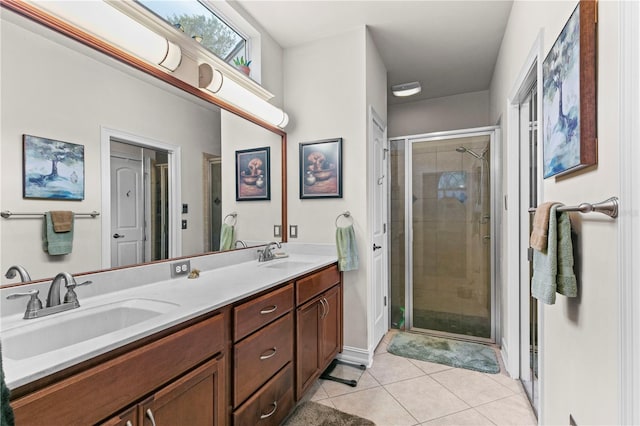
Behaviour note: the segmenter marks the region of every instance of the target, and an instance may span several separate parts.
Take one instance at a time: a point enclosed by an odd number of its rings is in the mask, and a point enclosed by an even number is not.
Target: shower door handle
[[[373,247],[373,251],[377,251],[375,250],[380,249],[383,247],[379,245],[376,245],[374,242]]]

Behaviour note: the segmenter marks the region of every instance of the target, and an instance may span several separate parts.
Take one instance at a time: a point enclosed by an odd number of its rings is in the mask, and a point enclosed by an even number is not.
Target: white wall
[[[1,167],[2,175],[0,209],[21,212],[43,212],[49,210],[72,210],[78,212],[101,211],[100,160],[100,127],[104,126],[182,147],[182,203],[189,203],[189,214],[183,217],[189,220],[189,228],[182,232],[184,254],[202,253],[202,152],[220,154],[220,113],[199,101],[190,101],[133,76],[58,43],[60,36],[49,31],[47,38],[13,24],[23,18],[14,18],[11,23],[5,19],[11,12],[3,10],[2,31]],[[100,219],[76,219],[73,253],[51,259],[41,248],[41,219],[1,219],[2,237],[2,270],[15,263],[25,264],[33,277],[47,277],[63,270],[74,272],[101,269],[100,239]],[[77,202],[23,199],[22,194],[22,134],[28,134],[85,145],[85,200]]]
[[[226,111],[222,111],[221,126],[221,135],[224,142],[222,149],[222,181],[227,183],[222,186],[222,213],[223,217],[234,211],[238,213],[236,224],[235,239],[269,242],[273,240],[280,241],[280,238],[273,238],[273,225],[281,225],[282,175],[282,137]],[[270,200],[236,201],[236,174],[235,151],[262,147],[270,147],[270,173],[271,195]]]
[[[496,124],[489,121],[489,91],[481,91],[406,103],[389,105],[389,112],[388,133],[389,137],[396,137],[434,132],[486,126]]]
[[[366,179],[367,173],[367,101],[375,102],[375,107],[380,114],[384,114],[384,102],[381,94],[372,88],[367,90],[366,52],[373,52],[367,48],[366,28],[362,27],[341,34],[284,50],[284,76],[285,110],[290,114],[291,123],[288,127],[288,210],[289,224],[298,225],[298,238],[289,241],[299,242],[335,243],[335,217],[347,209],[352,213],[360,257],[360,266],[358,270],[344,273],[344,346],[366,350],[368,343],[367,327],[368,267],[367,254],[368,238]],[[338,137],[343,137],[343,198],[299,200],[299,143]],[[376,70],[371,72],[377,75],[382,71]],[[379,63],[375,57],[372,62]]]
[[[568,424],[570,413],[578,424],[618,424],[618,376],[618,316],[617,223],[603,216],[572,214],[572,221],[578,236],[576,251],[576,272],[579,282],[579,298],[571,299],[558,295],[556,304],[544,307],[541,345],[544,362],[541,368],[541,424]],[[543,184],[544,200],[556,200],[568,204],[577,204],[584,201],[597,202],[617,194],[619,186],[618,175],[618,2],[599,2],[598,43],[598,165],[567,177],[546,179]],[[508,127],[518,124],[506,122],[506,99],[541,28],[544,34],[544,55],[547,54],[576,5],[575,1],[557,1],[553,2],[514,2],[493,77],[490,92],[491,121],[497,121],[501,116],[505,136]],[[509,146],[505,146],[503,161],[506,161]],[[518,178],[506,175],[505,179]]]

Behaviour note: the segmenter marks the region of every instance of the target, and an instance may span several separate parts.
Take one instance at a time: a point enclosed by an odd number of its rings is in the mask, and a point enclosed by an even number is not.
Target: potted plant
[[[251,60],[247,60],[242,56],[234,58],[234,63],[237,68],[241,71],[248,76],[250,75],[250,65],[252,61]]]

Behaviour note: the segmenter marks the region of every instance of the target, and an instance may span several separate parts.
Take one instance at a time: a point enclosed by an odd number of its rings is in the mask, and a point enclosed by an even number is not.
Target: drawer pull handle
[[[268,413],[266,414],[262,414],[260,417],[260,419],[265,419],[273,415],[277,410],[277,401],[274,401],[272,405],[273,405],[273,409]]]
[[[276,355],[277,351],[277,348],[275,347],[271,348],[266,351],[261,355],[260,356],[260,360],[265,360],[270,358]],[[268,354],[267,353],[267,352],[272,352]]]
[[[326,309],[324,298],[321,298],[319,301],[322,306],[322,312],[320,316],[320,319],[324,319],[327,313],[327,307]]]
[[[275,312],[277,309],[277,305],[272,305],[271,307],[265,308],[260,311],[260,314],[269,314]]]
[[[149,419],[151,422],[152,426],[156,426],[156,423],[152,412],[151,409],[147,409],[146,411],[146,415]]]

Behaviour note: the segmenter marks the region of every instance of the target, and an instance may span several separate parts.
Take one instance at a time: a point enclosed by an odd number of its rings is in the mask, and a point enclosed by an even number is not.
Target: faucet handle
[[[18,293],[14,293],[7,296],[7,299],[13,299],[30,296],[29,302],[28,302],[24,317],[25,319],[34,317],[36,312],[43,308],[42,303],[38,296],[40,291],[35,289],[26,292]]]
[[[74,290],[76,287],[91,284],[93,281],[88,280],[81,283],[74,283],[66,285],[67,291],[64,297],[64,303],[72,303],[76,307],[80,307],[77,297],[77,295]]]

